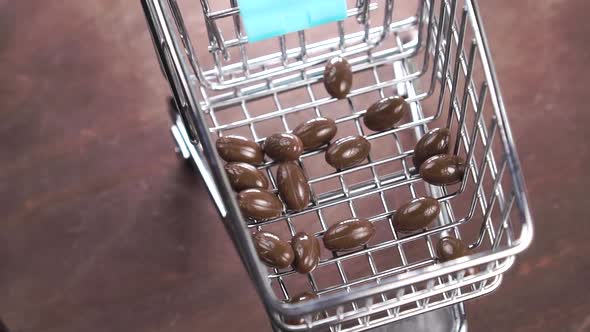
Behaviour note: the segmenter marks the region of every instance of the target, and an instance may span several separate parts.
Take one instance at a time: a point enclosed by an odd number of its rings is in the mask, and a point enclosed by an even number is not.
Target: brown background
[[[155,60],[139,1],[16,1],[0,0],[0,261],[0,314],[13,331],[269,331],[261,305],[223,230],[202,183],[173,153],[164,101],[168,91]],[[590,197],[585,189],[590,186],[589,107],[590,25],[586,17],[590,7],[587,0],[498,0],[481,2],[481,8],[529,189],[536,230],[535,242],[506,276],[503,286],[494,294],[468,303],[471,331],[590,331],[590,268],[588,232]]]

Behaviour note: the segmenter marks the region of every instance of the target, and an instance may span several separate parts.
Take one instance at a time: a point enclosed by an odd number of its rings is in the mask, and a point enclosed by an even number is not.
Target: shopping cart
[[[467,330],[462,302],[489,293],[500,286],[503,273],[513,265],[516,256],[531,243],[533,230],[522,174],[477,6],[476,0],[358,0],[349,2],[346,19],[250,44],[243,28],[237,1],[184,1],[182,10],[176,0],[141,0],[161,67],[174,95],[171,100],[172,134],[182,157],[194,163],[207,186],[223,222],[265,306],[274,330],[362,331],[375,328],[418,331]],[[222,135],[240,134],[261,143],[271,133],[291,131],[300,122],[320,115],[335,119],[341,135],[353,134],[365,136],[373,145],[368,161],[347,170],[335,171],[323,162],[324,147],[304,153],[299,160],[312,190],[312,205],[301,212],[284,211],[279,218],[255,222],[242,216],[215,149],[215,140]],[[358,250],[345,253],[323,252],[319,267],[308,275],[262,266],[252,245],[251,232],[264,229],[288,236],[303,230],[320,237],[330,224],[350,216],[368,218],[378,230],[376,238]],[[414,144],[429,129],[448,126],[453,132],[452,152],[466,159],[467,169],[462,183],[450,186],[430,186],[422,180],[411,162]],[[396,208],[409,199],[426,195],[438,198],[442,211],[435,225],[410,235],[396,232],[391,220]],[[367,107],[374,101],[395,94],[404,96],[411,106],[410,117],[391,130],[377,133],[368,130],[360,121]],[[339,55],[349,60],[355,73],[353,88],[347,99],[338,100],[327,95],[321,82],[326,59]],[[462,239],[471,248],[469,256],[444,263],[438,263],[433,243],[447,234]],[[317,299],[294,304],[284,301],[294,294],[306,290],[319,294]],[[276,163],[268,162],[259,167],[275,186]]]

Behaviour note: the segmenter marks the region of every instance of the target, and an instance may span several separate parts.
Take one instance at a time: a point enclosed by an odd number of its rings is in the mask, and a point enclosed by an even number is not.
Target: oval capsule
[[[371,147],[370,142],[362,136],[349,136],[340,139],[331,144],[328,148],[325,154],[325,159],[328,164],[337,169],[342,169],[350,167],[360,163],[368,157]]]
[[[421,138],[414,147],[414,152],[413,161],[416,169],[419,169],[423,162],[434,156],[442,154],[447,154],[449,150],[450,134],[450,130],[447,128],[437,128],[430,131],[423,136]]]
[[[299,211],[307,207],[310,201],[310,191],[308,182],[300,166],[293,162],[285,162],[280,164],[277,170],[277,187],[282,198],[288,208],[295,211]]]
[[[409,112],[409,105],[403,97],[397,96],[382,99],[371,105],[367,110],[363,118],[366,127],[374,131],[382,131],[393,128],[395,124],[401,120],[403,116]]]
[[[291,265],[294,259],[294,253],[289,243],[280,239],[277,235],[271,232],[263,231],[258,231],[253,237],[255,248],[260,259],[268,266],[281,269],[285,268]]]
[[[298,136],[288,133],[278,133],[267,137],[264,143],[264,151],[269,157],[278,162],[291,161],[298,159],[303,151],[303,144]]]
[[[238,195],[238,201],[240,209],[245,216],[251,218],[258,220],[265,220],[277,217],[281,215],[283,207],[281,202],[275,194],[261,189],[249,189],[241,191]]]
[[[333,139],[337,132],[337,127],[333,119],[326,118],[316,118],[305,122],[296,127],[293,131],[293,134],[299,137],[303,144],[304,149],[314,149],[328,143]]]
[[[340,99],[346,98],[351,89],[353,76],[351,66],[346,59],[338,56],[330,59],[325,67],[323,76],[325,89],[332,97]]]
[[[303,232],[299,232],[293,236],[291,243],[294,253],[293,267],[297,272],[305,274],[314,270],[318,265],[320,257],[320,248],[318,240],[315,236]]]
[[[353,218],[336,223],[328,228],[323,237],[324,246],[329,250],[334,251],[345,251],[354,249],[367,243],[375,234],[375,228],[372,223],[365,219]]]
[[[290,303],[297,303],[313,299],[317,298],[317,295],[311,292],[306,291],[306,292],[301,293],[297,294],[289,299],[287,302]]]
[[[220,137],[216,142],[216,146],[218,153],[222,159],[228,162],[245,162],[254,165],[258,165],[264,163],[264,154],[260,146],[255,142],[247,139],[241,136],[233,135]]]
[[[463,241],[452,237],[444,237],[438,240],[436,247],[436,251],[438,258],[439,262],[444,262],[459,258],[464,256],[468,253],[468,248]]]
[[[317,298],[316,294],[308,291],[294,295],[290,299],[285,302],[293,304],[308,301]],[[293,325],[304,324],[305,322],[304,317],[285,317],[285,323]],[[319,319],[319,313],[312,314],[312,319],[315,320]]]
[[[423,179],[428,183],[435,185],[448,185],[460,182],[463,178],[466,166],[464,161],[461,157],[449,154],[440,155],[434,156],[424,161],[420,167],[419,172]]]
[[[264,174],[254,166],[243,162],[239,162],[226,164],[224,168],[228,177],[230,184],[234,190],[238,192],[247,189],[255,188],[262,189],[267,189],[269,184],[268,180]]]
[[[430,224],[440,213],[440,207],[439,203],[436,199],[429,197],[421,197],[412,200],[400,207],[395,213],[393,220],[393,226],[397,231],[408,232],[415,231],[423,228]]]

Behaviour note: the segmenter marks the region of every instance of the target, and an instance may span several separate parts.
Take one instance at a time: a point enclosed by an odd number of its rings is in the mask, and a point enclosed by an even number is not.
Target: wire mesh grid
[[[346,20],[317,28],[315,32],[306,30],[278,37],[274,40],[248,45],[239,17],[239,10],[235,1],[229,1],[230,8],[222,7],[217,11],[211,7],[222,3],[218,1],[210,3],[206,0],[201,0],[209,43],[207,47],[213,57],[200,58],[193,53],[191,48],[187,47],[191,57],[191,64],[201,80],[201,84],[213,90],[221,90],[262,81],[304,71],[311,76],[316,76],[325,62],[335,50],[349,57],[370,52],[373,59],[381,59],[394,55],[403,57],[396,48],[378,48],[390,32],[406,30],[416,24],[418,17],[414,12],[418,9],[393,10],[394,0],[367,1],[360,0],[355,4],[350,1]],[[178,7],[174,2],[172,6],[174,16],[180,24],[179,31],[184,29]],[[388,10],[377,11],[381,15],[377,20],[383,24],[372,24],[371,15],[375,16],[380,3]],[[281,77],[281,82],[298,80],[296,76]],[[394,16],[403,15],[403,19]],[[332,33],[333,37],[325,38]]]
[[[355,331],[367,329],[485,294],[500,286],[502,273],[512,265],[514,254],[524,249],[530,240],[529,218],[518,167],[505,117],[489,61],[484,38],[473,1],[431,0],[415,1],[417,6],[396,17],[396,2],[360,0],[349,10],[347,22],[336,22],[336,37],[312,43],[305,31],[295,33],[296,47],[288,48],[288,36],[278,37],[279,51],[249,59],[247,37],[243,35],[235,1],[230,1],[230,8],[213,10],[207,0],[201,0],[209,41],[204,57],[198,58],[188,37],[179,7],[174,0],[144,1],[149,23],[154,11],[159,14],[152,30],[165,74],[171,83],[180,112],[174,128],[208,155],[215,139],[225,134],[239,134],[260,142],[274,132],[288,132],[306,119],[322,116],[335,118],[340,136],[362,135],[372,143],[372,150],[366,162],[345,170],[336,171],[323,164],[324,147],[303,153],[299,162],[310,184],[312,202],[304,211],[296,212],[285,210],[280,217],[267,221],[244,220],[237,211],[232,217],[232,203],[216,201],[228,228],[278,328],[289,330],[323,327],[336,331]],[[330,225],[349,217],[366,217],[378,228],[377,236],[360,250],[344,253],[323,252],[318,269],[304,276],[293,271],[260,268],[245,232],[265,229],[288,238],[299,231],[306,231],[320,238]],[[461,184],[445,187],[432,187],[423,182],[411,162],[414,144],[427,128],[448,127],[454,131],[453,152],[465,158],[469,166]],[[425,195],[433,196],[441,202],[442,212],[436,225],[411,234],[398,233],[391,222],[397,207],[411,199]],[[395,128],[381,132],[372,132],[360,121],[370,103],[395,93],[403,95],[411,106],[411,115]],[[356,75],[353,89],[346,100],[331,99],[322,88],[321,74],[325,60],[337,54],[347,56]],[[438,238],[448,235],[463,239],[470,246],[472,256],[455,262],[438,265],[434,245]],[[200,166],[201,172],[212,172],[214,176],[203,175],[214,196],[232,196],[214,157],[206,156],[210,165]],[[312,290],[320,299],[296,305],[281,305],[266,294],[271,288],[278,299],[286,299],[301,291]],[[235,39],[224,38],[218,20],[231,17]],[[275,163],[269,160],[262,167],[276,192]],[[287,324],[282,313],[303,315],[301,324]],[[371,27],[371,14],[379,10],[383,12],[381,26]],[[262,272],[271,286],[257,278],[256,271]],[[212,69],[204,69],[208,53]],[[178,30],[165,29],[172,21]],[[235,223],[244,223],[249,230],[241,229]]]

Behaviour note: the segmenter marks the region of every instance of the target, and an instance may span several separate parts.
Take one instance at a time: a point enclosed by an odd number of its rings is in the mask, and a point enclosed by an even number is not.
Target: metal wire
[[[248,58],[248,40],[242,29],[236,0],[230,0],[228,8],[212,11],[207,0],[201,0],[209,40],[205,46],[196,50],[211,54],[213,68],[201,67],[176,0],[142,0],[162,68],[171,85],[179,112],[172,128],[172,133],[184,157],[195,161],[213,196],[233,240],[276,326],[284,330],[328,328],[332,331],[361,331],[486,294],[501,285],[502,273],[512,265],[514,254],[523,250],[530,242],[531,221],[517,161],[475,5],[472,0],[418,0],[417,13],[393,20],[401,2],[390,0],[358,0],[356,8],[349,8],[347,21],[356,22],[358,29],[349,32],[350,24],[336,22],[336,34],[311,44],[305,30],[296,33],[297,47],[289,48],[285,35],[278,37],[278,49],[256,58]],[[244,128],[256,142],[263,142],[262,122],[275,119],[280,121],[283,133],[292,130],[296,125],[289,116],[310,109],[315,116],[325,116],[325,109],[340,102],[332,97],[317,97],[315,89],[321,82],[324,61],[335,55],[346,56],[355,72],[369,73],[375,82],[365,86],[355,86],[346,99],[347,108],[335,117],[338,127],[348,126],[374,144],[388,139],[394,147],[389,156],[378,157],[371,153],[366,162],[348,169],[314,174],[309,168],[326,147],[304,152],[299,161],[310,185],[312,205],[300,212],[284,210],[281,217],[264,221],[244,220],[237,208],[213,147],[215,138]],[[287,308],[275,298],[285,299],[301,289],[291,289],[291,280],[299,276],[292,270],[264,269],[258,261],[247,232],[283,225],[291,236],[300,229],[299,218],[304,216],[317,222],[316,237],[320,239],[333,220],[326,220],[327,211],[335,207],[346,208],[350,216],[364,216],[381,229],[387,229],[387,238],[348,253],[335,253],[321,260],[317,269],[307,275],[308,286],[321,298]],[[403,142],[408,133],[418,137],[445,115],[444,125],[455,132],[452,153],[465,157],[467,173],[459,185],[439,188],[426,185],[408,159],[413,156],[413,146]],[[376,93],[383,99],[392,89],[403,92],[412,109],[412,119],[390,130],[377,133],[367,132],[360,120],[367,110],[358,108],[356,101]],[[391,220],[402,203],[397,195],[415,198],[425,191],[442,202],[441,223],[412,234],[398,234]],[[438,265],[433,241],[450,233],[468,243],[475,255],[453,262]],[[361,277],[352,278],[345,263],[364,259],[368,268]],[[317,283],[330,267],[335,269],[339,282],[328,286]],[[380,259],[389,259],[388,250],[394,250],[399,257],[398,265],[380,269]],[[306,99],[295,105],[283,106],[282,97],[302,92]],[[303,316],[306,322],[300,326],[286,324],[283,319],[286,312]],[[266,173],[275,192],[274,162],[270,161],[259,167]],[[370,26],[371,12],[385,10],[382,26]],[[378,201],[379,211],[364,211],[362,199]],[[218,20],[231,17],[233,31],[220,31]],[[400,165],[401,169],[384,174],[378,169],[390,165]],[[268,100],[265,112],[255,109],[258,100]],[[422,247],[419,257],[410,257],[407,250]],[[238,59],[229,59],[229,49],[239,48]],[[414,39],[402,40],[400,33],[416,32]],[[321,189],[324,183],[338,183],[337,189]],[[279,294],[272,294],[268,282],[276,283]],[[364,180],[353,183],[349,180],[352,175],[362,176]],[[520,215],[518,229],[513,222],[513,215]],[[313,321],[314,312],[322,312],[322,318]],[[433,100],[428,113],[424,105]],[[466,211],[456,208],[465,204]]]

